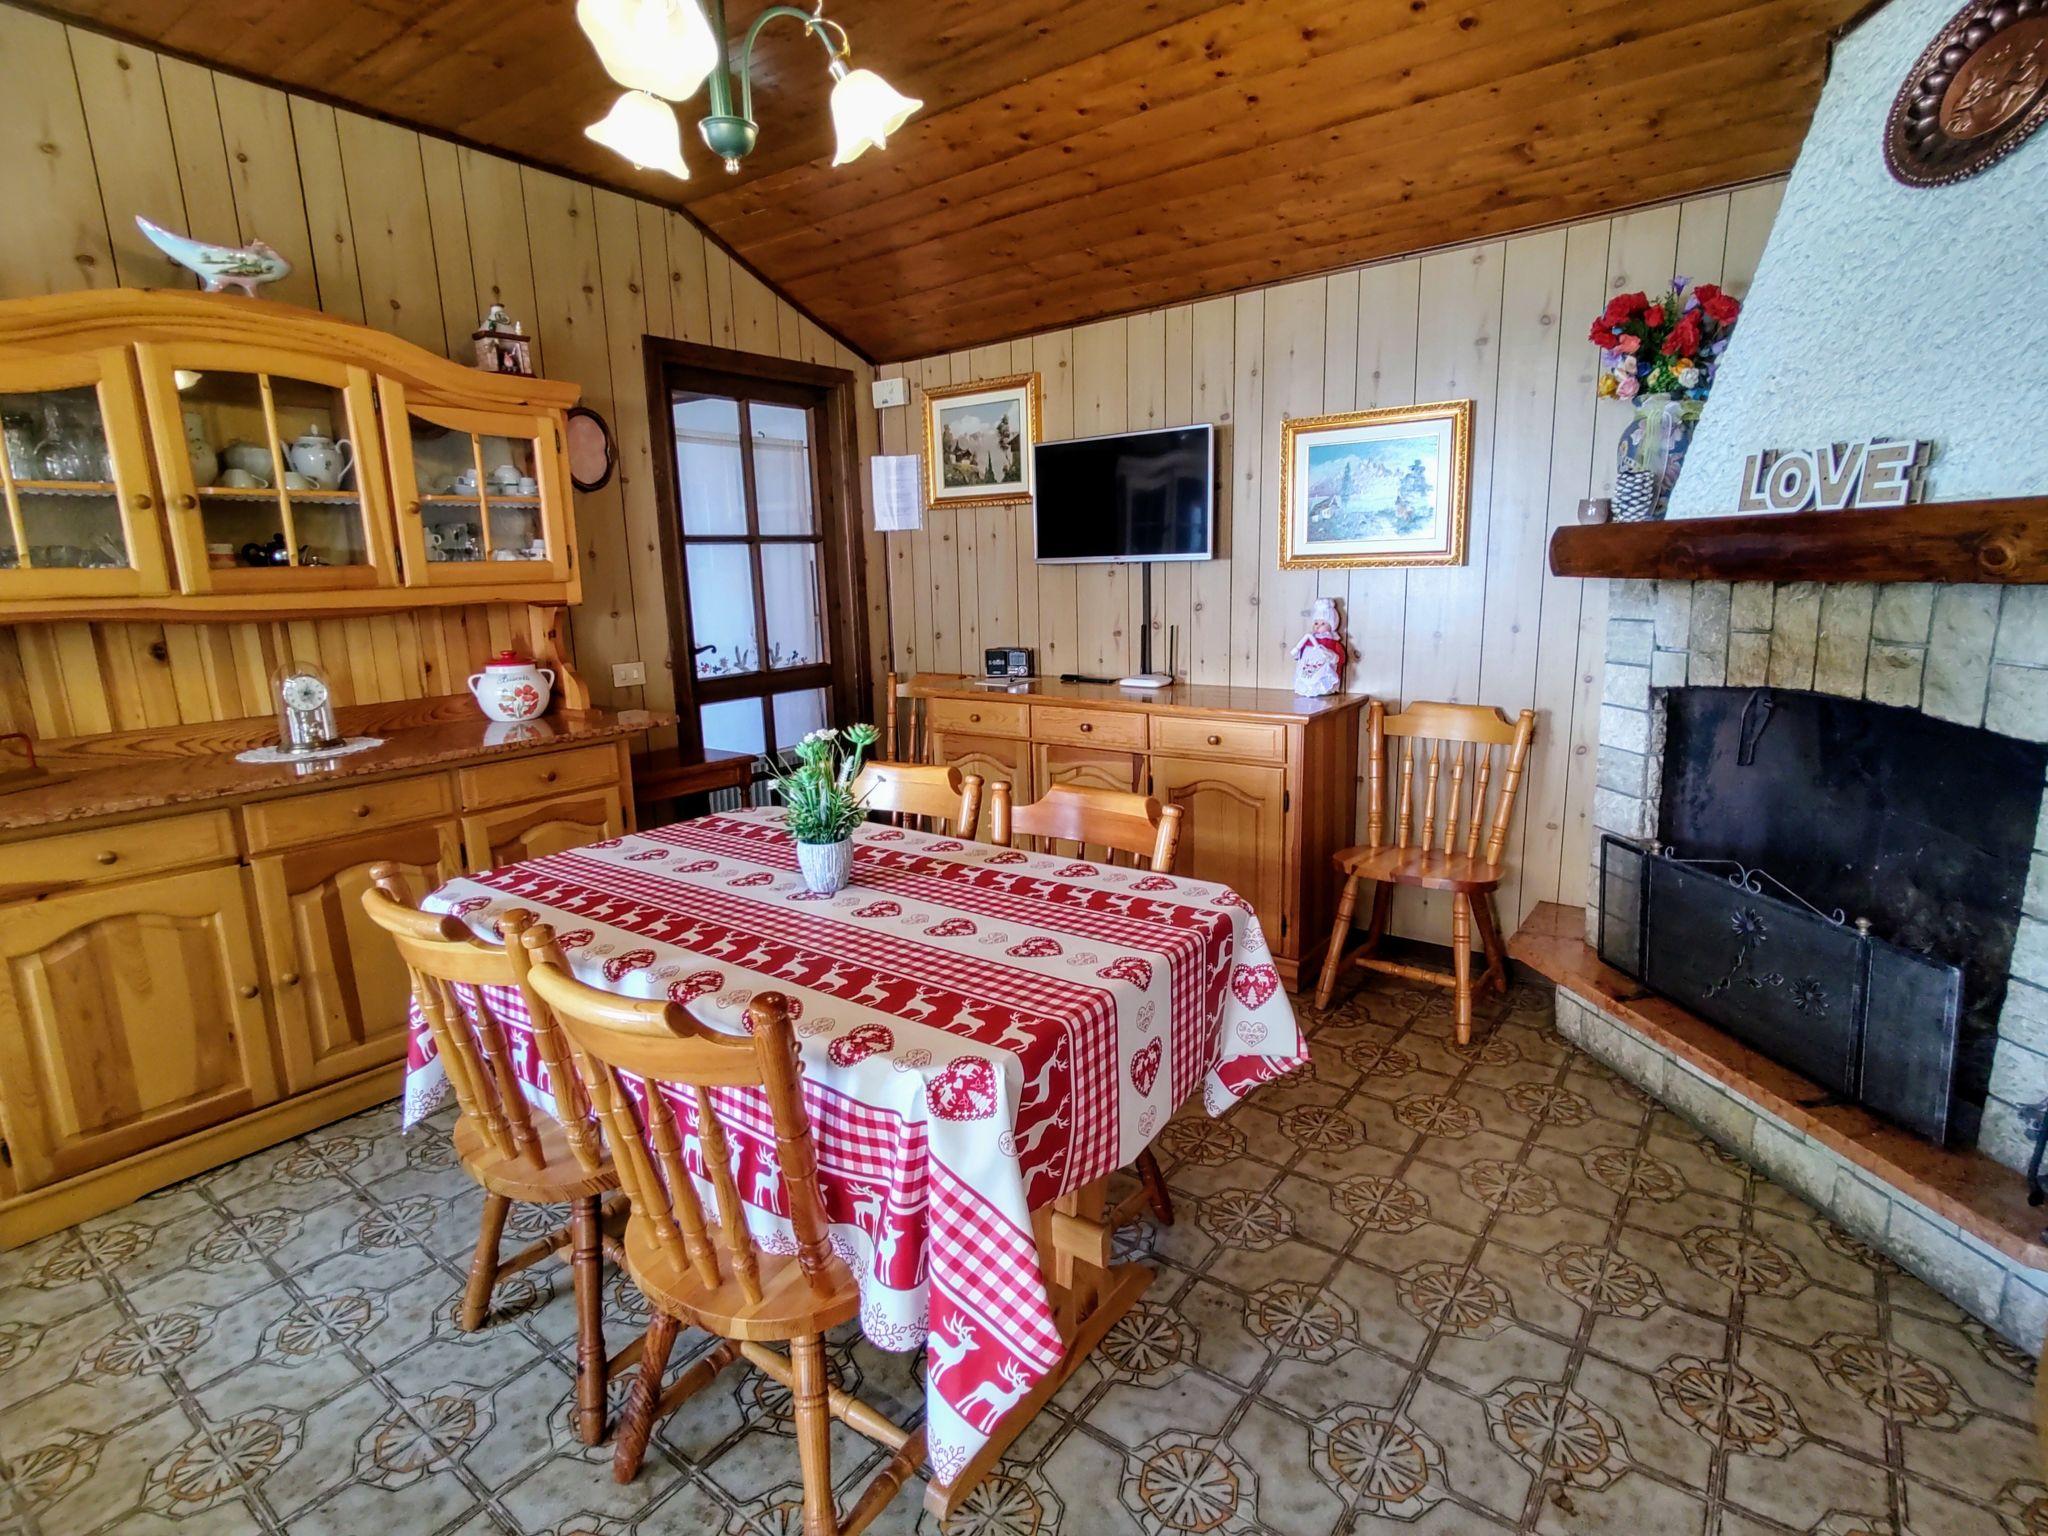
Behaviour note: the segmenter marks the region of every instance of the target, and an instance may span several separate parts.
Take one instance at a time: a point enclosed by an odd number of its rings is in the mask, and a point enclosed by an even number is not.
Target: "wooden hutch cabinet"
[[[619,834],[631,824],[629,741],[660,719],[596,711],[564,650],[565,605],[578,599],[573,509],[561,430],[574,385],[476,372],[383,334],[304,310],[237,296],[118,291],[0,302],[0,734],[0,776],[0,1247],[10,1246],[399,1093],[410,983],[393,947],[359,905],[372,865],[396,863],[421,893],[454,875]],[[319,764],[245,765],[234,754],[275,740],[270,674],[286,660],[324,665],[344,731],[382,744]],[[484,719],[463,680],[506,646],[558,671],[554,708],[539,720],[507,726]],[[108,709],[84,697],[126,689],[147,727],[108,730]]]

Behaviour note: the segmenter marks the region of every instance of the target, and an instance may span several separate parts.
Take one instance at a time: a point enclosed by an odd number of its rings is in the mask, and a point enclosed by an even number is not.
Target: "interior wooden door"
[[[621,835],[626,827],[621,795],[615,788],[523,804],[467,815],[461,821],[468,867],[475,870],[495,868]]]
[[[1151,761],[1151,793],[1164,804],[1181,806],[1186,814],[1175,868],[1178,873],[1225,884],[1254,905],[1270,942],[1277,949],[1288,936],[1283,901],[1284,886],[1286,793],[1284,768],[1156,756]]]
[[[278,1097],[278,1087],[264,1012],[254,930],[242,870],[231,866],[97,887],[0,911],[0,1115],[17,1185],[24,1190],[92,1169],[241,1114]]]
[[[279,1025],[279,1052],[287,1088],[299,1092],[404,1058],[410,988],[408,974],[388,936],[375,927],[361,903],[371,867],[383,861],[398,865],[420,894],[463,872],[462,832],[455,821],[445,819],[259,857],[251,861],[258,913]]]
[[[995,781],[1004,780],[1011,784],[1013,800],[1023,802],[1036,798],[1031,745],[1027,740],[946,733],[932,736],[927,755],[934,764],[958,768],[963,774],[978,774],[984,781],[984,806],[989,788]]]

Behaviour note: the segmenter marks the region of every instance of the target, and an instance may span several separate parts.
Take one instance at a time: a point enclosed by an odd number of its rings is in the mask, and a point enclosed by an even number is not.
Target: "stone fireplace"
[[[2048,593],[2030,587],[1618,581],[1611,584],[1594,821],[1597,829],[1639,839],[1666,838],[1674,830],[1660,825],[1669,724],[1667,693],[1676,689],[1769,689],[1864,700],[1967,728],[2030,745],[2000,755],[2003,774],[2033,773],[2032,795],[2006,796],[2005,808],[2025,803],[2026,830],[1997,829],[2031,853],[2011,890],[1988,890],[1986,900],[2012,908],[1977,927],[2007,925],[2011,936],[1991,933],[1992,976],[1980,957],[1966,990],[1965,1043],[1957,1064],[1961,1132],[2010,1168],[2024,1168],[2048,1085],[2048,850],[2048,817],[2042,814],[2037,743],[2048,742]],[[1589,881],[1588,942],[1597,942],[1599,881]],[[1766,854],[1756,860],[1782,879],[1790,873]],[[1839,898],[1827,891],[1799,891],[1824,905]]]

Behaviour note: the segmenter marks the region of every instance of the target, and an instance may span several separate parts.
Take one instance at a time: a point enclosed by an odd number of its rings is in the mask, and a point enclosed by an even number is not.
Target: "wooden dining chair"
[[[1317,1009],[1327,1008],[1344,964],[1450,987],[1455,993],[1456,1040],[1469,1044],[1472,1013],[1471,938],[1475,920],[1489,965],[1480,982],[1506,993],[1506,955],[1494,895],[1505,875],[1504,852],[1535,729],[1535,711],[1525,708],[1514,723],[1492,707],[1419,701],[1391,717],[1377,699],[1368,708],[1368,845],[1344,849],[1333,857],[1344,881],[1315,999]],[[1403,885],[1452,894],[1452,973],[1380,958],[1374,951],[1385,932],[1394,889]],[[1374,888],[1366,939],[1353,954],[1345,955],[1361,890],[1368,884]],[[1389,774],[1396,783],[1397,806],[1392,843],[1385,843]],[[1486,809],[1497,756],[1505,759],[1491,816]]]
[[[1013,806],[1009,782],[997,779],[990,788],[990,842],[1009,848],[1019,836],[1035,838],[1043,851],[1061,851],[1060,844],[1073,844],[1079,857],[1103,863],[1137,865],[1140,859],[1154,874],[1171,874],[1185,818],[1183,809],[1137,793],[1054,784],[1037,802]],[[1140,1181],[1139,1192],[1112,1212],[1111,1225],[1122,1226],[1135,1216],[1139,1203],[1149,1204],[1160,1222],[1170,1226],[1175,1218],[1170,1194],[1155,1154],[1148,1145],[1132,1166]]]
[[[638,1357],[638,1341],[608,1360],[601,1323],[605,1227],[623,1219],[624,1201],[601,1202],[621,1184],[603,1148],[560,1032],[529,986],[530,952],[520,941],[533,916],[515,908],[499,920],[504,948],[480,942],[460,919],[416,909],[396,865],[375,864],[362,900],[372,920],[394,939],[460,1110],[453,1137],[458,1160],[485,1192],[481,1226],[457,1323],[466,1332],[482,1327],[496,1283],[567,1247],[578,1322],[577,1427],[584,1444],[604,1439],[607,1384]],[[480,990],[470,990],[467,1010],[453,988],[516,987],[522,994],[533,1022],[532,1037],[556,1099],[559,1117],[533,1113],[518,1083],[505,1029]],[[569,1223],[506,1259],[499,1255],[503,1233],[513,1202],[569,1205]]]
[[[983,781],[978,774],[963,775],[958,768],[880,761],[867,764],[853,783],[854,794],[873,813],[887,814],[897,825],[912,824],[963,840],[974,837],[982,800]]]
[[[921,765],[926,759],[924,700],[911,692],[907,682],[893,671],[885,674],[885,719],[882,746],[888,759]]]
[[[873,1521],[914,1473],[924,1454],[924,1430],[906,1431],[827,1380],[823,1334],[859,1315],[859,1282],[830,1244],[788,1002],[779,992],[758,992],[748,1005],[749,1036],[706,1030],[676,1003],[625,999],[585,985],[569,975],[547,925],[535,925],[523,939],[534,959],[529,982],[559,1018],[588,1086],[632,1207],[624,1243],[626,1268],[652,1309],[645,1347],[621,1417],[614,1451],[614,1477],[624,1483],[636,1476],[655,1423],[741,1357],[792,1391],[806,1536],[852,1536]],[[794,1253],[768,1252],[754,1241],[741,1205],[724,1128],[710,1091],[754,1087],[764,1091],[776,1138],[776,1161],[795,1239]],[[841,1521],[833,1490],[829,1437],[832,1418],[887,1448],[888,1458]],[[683,1088],[693,1099],[699,1150],[716,1199],[709,1220],[683,1153],[684,1137],[666,1088]],[[721,1340],[663,1390],[663,1378],[677,1330],[687,1321]],[[653,1089],[634,1101],[619,1074],[628,1073]],[[786,1341],[787,1355],[767,1346]]]

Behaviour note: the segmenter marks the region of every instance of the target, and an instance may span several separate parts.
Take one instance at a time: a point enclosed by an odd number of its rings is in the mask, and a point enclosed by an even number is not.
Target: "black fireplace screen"
[[[1962,974],[1960,969],[1886,942],[1836,913],[1821,913],[1792,896],[1775,893],[1767,876],[1728,861],[1689,861],[1651,852],[1610,834],[1603,838],[1600,958],[1838,1096],[1864,1105],[1940,1143],[1949,1137]]]

